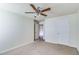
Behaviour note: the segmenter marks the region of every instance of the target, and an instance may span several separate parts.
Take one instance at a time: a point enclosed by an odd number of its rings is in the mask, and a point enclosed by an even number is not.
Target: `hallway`
[[[56,44],[54,44],[42,41],[36,41],[32,43],[19,48],[13,50],[5,53],[2,55],[78,55],[78,52],[76,48],[69,47],[64,45]]]

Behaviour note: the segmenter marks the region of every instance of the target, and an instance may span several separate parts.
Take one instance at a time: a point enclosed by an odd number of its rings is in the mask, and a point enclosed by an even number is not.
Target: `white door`
[[[56,18],[54,19],[46,20],[45,23],[45,37],[44,37],[46,41],[50,42],[63,43],[68,43],[70,39],[69,34],[69,20],[65,18]]]
[[[60,43],[65,43],[69,42],[69,21],[66,19],[60,19],[55,22],[55,27],[56,37]]]

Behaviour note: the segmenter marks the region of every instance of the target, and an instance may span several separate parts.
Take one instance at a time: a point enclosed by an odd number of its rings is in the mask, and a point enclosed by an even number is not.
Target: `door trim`
[[[35,25],[35,21],[38,25],[40,23],[36,20],[34,20],[34,42],[36,40],[35,37],[35,27],[36,29]]]

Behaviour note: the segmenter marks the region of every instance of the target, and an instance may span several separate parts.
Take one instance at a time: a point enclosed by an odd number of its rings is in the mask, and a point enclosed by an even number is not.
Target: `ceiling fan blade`
[[[35,12],[24,12],[27,13],[37,13]]]
[[[40,12],[41,15],[46,16],[48,15],[41,13]]]
[[[32,4],[29,5],[32,7],[37,13],[38,11],[34,5]]]
[[[51,8],[47,8],[41,11],[42,12],[43,12],[51,10]]]

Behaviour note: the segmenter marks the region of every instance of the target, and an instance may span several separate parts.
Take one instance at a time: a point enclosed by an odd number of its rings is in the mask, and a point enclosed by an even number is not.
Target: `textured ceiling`
[[[34,4],[36,7],[39,6],[43,9],[49,7],[51,8],[51,11],[45,12],[48,16],[46,17],[41,16],[37,17],[37,20],[42,20],[46,18],[49,18],[61,16],[74,13],[78,12],[79,8],[79,4],[77,3],[40,3],[38,4]],[[10,11],[15,12],[19,14],[21,14],[31,18],[34,18],[34,14],[26,14],[23,12],[30,11],[35,11],[28,5],[30,4],[24,3],[0,3],[0,8]]]

